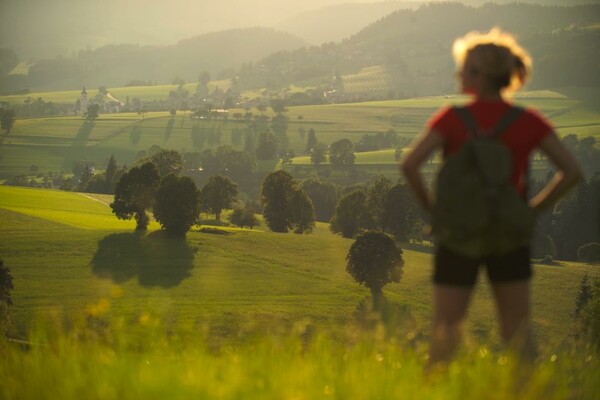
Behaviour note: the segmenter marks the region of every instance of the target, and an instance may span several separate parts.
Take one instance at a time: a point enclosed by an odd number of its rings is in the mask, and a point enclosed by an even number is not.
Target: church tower
[[[87,112],[88,104],[89,106],[87,92],[84,86],[82,91],[80,95],[80,111],[82,114],[86,112]]]

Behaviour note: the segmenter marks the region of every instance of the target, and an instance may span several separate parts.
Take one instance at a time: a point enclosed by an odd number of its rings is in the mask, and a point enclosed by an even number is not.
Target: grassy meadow
[[[131,164],[138,152],[156,144],[162,147],[182,151],[195,151],[232,143],[234,136],[246,128],[246,122],[232,120],[192,120],[189,114],[179,111],[174,118],[165,112],[147,113],[143,116],[134,113],[104,114],[91,123],[77,116],[18,119],[11,133],[0,137],[0,179],[20,174],[30,174],[35,167],[41,172],[70,172],[74,162],[79,161],[94,162],[99,170],[104,168],[111,154],[115,155],[120,164]],[[412,138],[419,132],[433,113],[441,106],[465,102],[465,98],[449,96],[360,103],[289,107],[287,114],[289,118],[288,131],[290,146],[300,157],[292,162],[299,164],[308,163],[308,159],[302,157],[306,144],[306,136],[300,134],[300,129],[315,129],[318,140],[328,144],[345,137],[357,142],[363,135],[394,130],[404,137]],[[600,138],[600,114],[586,107],[585,103],[552,91],[524,92],[514,100],[520,104],[536,107],[554,123],[559,134],[591,135]],[[394,163],[393,157],[389,157],[389,150],[373,154],[357,154],[357,163],[379,164]],[[230,115],[244,110],[231,109]]]
[[[111,398],[312,399],[319,398],[500,399],[595,399],[600,397],[597,381],[598,354],[586,346],[574,346],[571,336],[576,293],[584,274],[598,275],[597,266],[565,262],[558,266],[536,265],[533,286],[533,324],[540,351],[539,359],[530,369],[519,364],[500,343],[493,302],[484,278],[478,285],[472,301],[462,350],[447,370],[424,375],[431,316],[431,247],[404,244],[402,281],[384,288],[386,301],[380,313],[372,312],[369,290],[356,284],[345,271],[345,258],[352,241],[330,233],[327,224],[318,223],[313,233],[305,235],[271,233],[264,225],[251,230],[222,226],[196,225],[183,240],[166,237],[154,221],[146,233],[134,233],[135,222],[118,220],[108,207],[112,196],[0,186],[0,257],[13,275],[11,318],[3,328],[10,339],[0,337],[0,399]],[[188,113],[104,114],[90,124],[79,116],[18,119],[10,134],[0,136],[0,180],[19,174],[54,171],[71,171],[74,161],[93,161],[102,170],[113,153],[120,164],[130,164],[138,152],[156,144],[169,149],[192,151],[232,143],[234,131],[244,129],[247,123],[230,119],[237,110],[231,110],[229,121],[192,120]],[[414,137],[439,106],[464,102],[464,98],[453,96],[363,103],[292,107],[287,111],[290,146],[301,155],[306,143],[298,128],[315,129],[318,140],[328,143],[344,138],[359,140],[362,135],[394,130],[405,137]],[[592,135],[600,139],[600,115],[580,101],[552,91],[522,93],[515,101],[536,107],[555,124],[560,134]],[[392,149],[355,154],[358,167],[398,176]],[[174,87],[142,87],[137,95],[110,90],[117,97],[167,96]],[[376,82],[381,71],[362,71],[356,78],[356,86]],[[286,168],[309,168],[309,157],[298,156]],[[79,92],[54,94],[57,101],[76,98]],[[192,135],[200,129],[207,139],[200,148]],[[260,168],[273,169],[275,162],[265,162]]]
[[[313,234],[303,235],[270,233],[262,226],[252,230],[223,227],[195,226],[185,239],[166,238],[154,222],[147,233],[134,233],[134,222],[115,219],[107,205],[111,196],[1,186],[0,191],[0,256],[13,275],[11,322],[5,327],[10,337],[23,341],[0,340],[0,397],[5,398],[262,398],[407,398],[458,399],[487,397],[490,385],[496,390],[492,398],[593,398],[599,393],[593,377],[598,367],[597,354],[581,348],[576,353],[567,346],[576,292],[583,275],[597,273],[594,266],[567,262],[558,267],[536,265],[533,284],[534,330],[540,346],[540,361],[528,372],[519,370],[518,363],[500,346],[492,300],[486,283],[482,281],[474,294],[462,352],[445,373],[423,374],[431,308],[431,256],[426,248],[405,245],[402,282],[385,287],[386,304],[380,314],[372,313],[370,294],[345,272],[345,257],[352,241],[329,233],[327,224],[318,224]]]

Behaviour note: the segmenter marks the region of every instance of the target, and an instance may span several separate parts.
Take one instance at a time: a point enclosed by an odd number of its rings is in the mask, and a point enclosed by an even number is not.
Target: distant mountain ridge
[[[246,86],[283,86],[293,83],[326,84],[333,81],[334,76],[355,74],[367,67],[381,65],[390,77],[389,95],[393,98],[452,93],[456,84],[452,78],[454,67],[450,51],[453,40],[472,30],[488,31],[495,25],[514,33],[532,54],[535,60],[534,87],[579,86],[600,86],[600,67],[597,62],[600,56],[600,4],[573,6],[545,6],[521,3],[501,4],[488,3],[478,7],[448,2],[424,4],[415,10],[398,10],[380,19],[349,38],[337,43],[330,43],[271,55],[240,73]]]
[[[337,42],[349,37],[379,19],[399,9],[414,9],[424,2],[394,0],[371,3],[346,3],[324,7],[319,9],[305,12],[283,21],[275,26],[278,28],[302,38],[315,46],[326,42]]]
[[[60,58],[41,60],[32,65],[27,77],[6,77],[0,83],[0,90],[14,90],[22,88],[51,90],[56,89],[75,89],[85,85],[89,87],[108,86],[122,86],[131,80],[170,83],[177,77],[187,81],[196,81],[201,72],[207,71],[214,77],[224,70],[232,71],[242,63],[255,61],[270,54],[280,51],[297,49],[306,45],[305,41],[290,34],[269,28],[254,27],[235,29],[205,34],[182,40],[172,46],[146,46],[126,44],[105,46],[92,50],[82,50],[73,58]]]
[[[41,60],[30,67],[28,76],[11,76],[5,75],[19,62],[14,52],[0,50],[0,91],[74,89],[82,87],[121,86],[133,80],[156,83],[172,83],[176,77],[189,82],[196,81],[200,72],[208,70],[214,79],[238,77],[241,89],[286,87],[292,84],[325,88],[332,83],[334,77],[353,76],[354,92],[363,85],[355,80],[370,77],[378,81],[379,77],[360,72],[367,68],[379,67],[368,71],[381,71],[389,85],[388,97],[408,97],[453,92],[455,84],[451,77],[454,67],[450,55],[450,49],[453,39],[471,30],[487,30],[496,25],[515,33],[534,56],[535,64],[533,87],[580,86],[600,86],[600,70],[596,60],[600,59],[600,3],[572,6],[546,6],[522,3],[500,4],[487,3],[476,7],[458,3],[422,3],[418,8],[393,11],[338,42],[328,41],[316,47],[291,34],[271,28],[255,28],[235,29],[205,34],[182,40],[174,45],[110,45],[91,50],[84,50],[73,56]],[[355,10],[378,10],[382,12],[405,2],[394,1],[387,3],[360,4],[326,7],[321,10],[325,20],[319,23],[315,13],[295,27],[290,22],[289,29],[301,27],[305,35],[314,30],[311,26],[330,23],[332,34],[341,34],[343,21],[355,22]],[[364,11],[365,22],[372,15]],[[340,20],[340,32],[333,29]],[[378,89],[378,97],[386,91]]]

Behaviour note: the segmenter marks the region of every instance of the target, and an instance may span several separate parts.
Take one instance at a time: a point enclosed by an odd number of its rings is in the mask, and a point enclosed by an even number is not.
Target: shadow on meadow
[[[130,143],[135,145],[138,144],[141,138],[142,133],[142,129],[138,124],[134,124],[132,128],[130,134]]]
[[[423,328],[412,313],[410,305],[396,303],[389,300],[382,294],[378,297],[367,296],[359,301],[356,306],[353,315],[358,328],[363,331],[374,331],[383,328],[383,332],[389,337],[402,338],[406,339],[407,344],[421,341],[424,337]]]
[[[165,128],[165,135],[164,140],[165,142],[168,141],[172,133],[175,120],[176,119],[172,118],[167,122],[167,124]]]
[[[194,258],[197,248],[190,246],[184,238],[177,238],[168,236],[162,231],[156,231],[147,235],[137,232],[117,233],[108,235],[98,242],[98,248],[92,259],[92,271],[97,276],[111,279],[116,283],[121,283],[137,277],[139,284],[147,287],[158,286],[166,288],[176,286],[190,276]]]
[[[73,164],[80,158],[84,152],[86,144],[92,132],[95,125],[93,121],[86,120],[82,124],[73,140],[70,148],[66,151],[65,158],[63,162],[63,168],[66,170],[70,170],[73,168]]]

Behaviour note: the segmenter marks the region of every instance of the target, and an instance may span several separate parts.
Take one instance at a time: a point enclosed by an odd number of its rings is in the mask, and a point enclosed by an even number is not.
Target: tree
[[[95,119],[99,117],[100,106],[96,103],[89,105],[86,112],[85,111],[85,116],[86,120],[90,121],[94,121]]]
[[[199,215],[201,205],[200,200],[200,193],[192,179],[186,176],[178,177],[173,174],[168,174],[161,179],[156,194],[156,198],[153,210],[155,218],[168,233],[175,236],[184,236],[195,223]]]
[[[201,196],[202,208],[214,214],[217,221],[221,221],[221,210],[231,208],[238,194],[238,186],[226,176],[218,175],[212,175],[201,191]]]
[[[406,242],[411,238],[419,240],[421,237],[422,228],[422,223],[418,215],[418,206],[412,196],[411,192],[406,185],[397,184],[389,189],[384,202],[383,211],[381,220],[384,231],[391,233],[399,242]]]
[[[270,160],[275,158],[277,150],[277,141],[272,133],[268,132],[263,132],[259,134],[255,150],[256,158],[259,160]]]
[[[313,149],[314,149],[317,144],[317,141],[316,134],[315,130],[311,128],[308,132],[307,143],[305,149],[305,153],[307,154],[311,154]]]
[[[296,182],[290,174],[282,170],[268,174],[263,183],[261,190],[261,202],[264,208],[263,214],[267,224],[272,231],[285,233],[290,229],[294,229],[294,232],[299,233],[310,232],[314,224],[314,208],[310,199],[298,186]]]
[[[356,190],[347,194],[341,198],[336,206],[333,217],[331,221],[330,230],[335,233],[339,233],[344,237],[349,238],[353,237],[362,230],[369,228],[370,224],[370,216],[366,204],[366,195],[364,191],[360,190]]]
[[[331,144],[329,154],[329,160],[331,164],[338,166],[344,166],[353,165],[355,157],[354,154],[354,147],[352,143],[349,139],[341,139]]]
[[[305,191],[310,198],[314,206],[316,218],[318,221],[327,222],[331,220],[338,200],[338,193],[336,188],[332,183],[324,181],[314,177],[310,177],[302,182],[301,185],[302,190]]]
[[[288,111],[283,100],[277,99],[273,99],[275,100],[271,100],[271,107],[273,111],[274,112],[279,116]]]
[[[577,253],[579,260],[584,262],[591,263],[600,263],[600,243],[594,242],[590,243],[580,246]]]
[[[585,244],[598,241],[598,231],[600,224],[600,190],[600,176],[596,176],[588,182],[583,181],[557,204],[554,210],[553,238],[556,245],[557,255],[557,259],[573,260],[577,260],[577,251],[579,247]]]
[[[265,104],[261,103],[259,103],[256,107],[258,111],[259,111],[261,116],[262,116],[267,109],[267,106]]]
[[[149,162],[153,163],[155,165],[160,176],[165,176],[169,174],[179,174],[183,168],[183,159],[180,153],[174,150],[166,150],[154,145],[148,152],[150,155],[137,161],[138,164]]]
[[[317,166],[323,163],[327,162],[327,147],[325,144],[321,142],[317,142],[310,152],[311,162],[311,164]]]
[[[0,260],[0,325],[4,325],[4,323],[8,316],[8,307],[13,304],[10,292],[14,287],[13,284],[13,278],[8,267],[5,268],[3,260]]]
[[[115,178],[118,168],[117,163],[115,157],[111,155],[106,168],[105,173],[105,193],[113,193],[114,188],[115,184]]]
[[[10,109],[0,109],[0,128],[6,131],[8,135],[12,129],[14,125],[15,119],[15,111]]]
[[[233,211],[230,218],[231,223],[242,228],[247,227],[251,229],[255,226],[259,225],[259,222],[251,208],[246,205],[242,207],[236,207]]]
[[[86,188],[94,176],[94,171],[92,167],[87,165],[86,165],[83,171],[79,180],[79,183],[77,187],[77,190],[82,192],[86,191]]]
[[[346,269],[356,282],[369,288],[370,289],[374,299],[381,296],[382,289],[387,283],[400,281],[404,262],[402,256],[402,251],[390,236],[382,232],[376,231],[366,231],[358,236],[350,248],[346,258],[347,262]]]
[[[149,218],[146,212],[154,204],[155,196],[160,177],[155,165],[149,161],[139,166],[134,167],[124,173],[119,180],[115,188],[115,195],[114,200],[110,205],[113,212],[120,219],[128,220],[134,217],[137,223],[136,230],[146,230],[149,223]]]
[[[387,195],[392,186],[392,181],[384,176],[380,176],[373,180],[367,191],[367,208],[371,214],[371,218],[375,227],[382,230],[384,222],[383,217]]]
[[[202,85],[206,86],[210,81],[210,73],[206,72],[208,71],[203,71],[199,74],[198,78],[198,82]]]
[[[291,227],[295,233],[299,234],[311,232],[315,224],[315,213],[313,203],[305,192],[298,187],[294,187],[290,194],[289,207],[291,211],[290,222]]]

